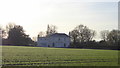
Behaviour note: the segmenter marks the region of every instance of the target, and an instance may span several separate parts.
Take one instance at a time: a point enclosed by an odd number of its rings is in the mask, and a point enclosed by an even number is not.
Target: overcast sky
[[[63,33],[69,34],[67,33],[75,28],[77,25],[82,24],[89,27],[89,28],[97,31],[97,35],[96,37],[97,41],[100,37],[99,36],[99,32],[103,30],[108,30],[117,29],[118,27],[118,0],[103,0],[105,1],[97,0],[84,0],[84,2],[83,2],[79,0],[0,0],[0,25],[4,26],[10,22],[15,23],[24,27],[24,29],[28,35],[29,34],[32,37],[36,37],[39,32],[42,31],[46,31],[47,25],[48,24],[56,25],[58,29],[58,32]]]

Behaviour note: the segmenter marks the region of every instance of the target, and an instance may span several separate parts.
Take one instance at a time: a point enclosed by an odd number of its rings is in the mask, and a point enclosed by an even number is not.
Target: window
[[[64,47],[66,47],[66,44],[64,42]]]
[[[53,42],[53,46],[54,48],[54,44]]]
[[[60,39],[61,38],[57,39],[60,40]]]

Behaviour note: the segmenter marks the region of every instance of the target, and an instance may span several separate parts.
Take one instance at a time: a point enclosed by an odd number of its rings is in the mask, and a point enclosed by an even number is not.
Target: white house
[[[69,47],[70,43],[70,37],[64,33],[57,33],[49,35],[48,35],[45,37],[38,37],[37,46],[42,47]]]

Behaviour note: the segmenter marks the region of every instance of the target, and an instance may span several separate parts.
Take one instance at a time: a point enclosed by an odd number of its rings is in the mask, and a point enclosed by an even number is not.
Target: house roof
[[[59,37],[57,36],[62,37],[69,37],[67,34],[63,33],[55,33],[53,34],[45,36],[48,37]]]

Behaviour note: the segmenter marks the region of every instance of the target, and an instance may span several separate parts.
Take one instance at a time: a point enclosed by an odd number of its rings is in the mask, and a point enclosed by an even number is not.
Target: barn
[[[64,33],[53,33],[55,34],[48,35],[44,37],[38,37],[37,46],[42,47],[65,47],[63,48],[69,47],[70,43],[70,37]]]

